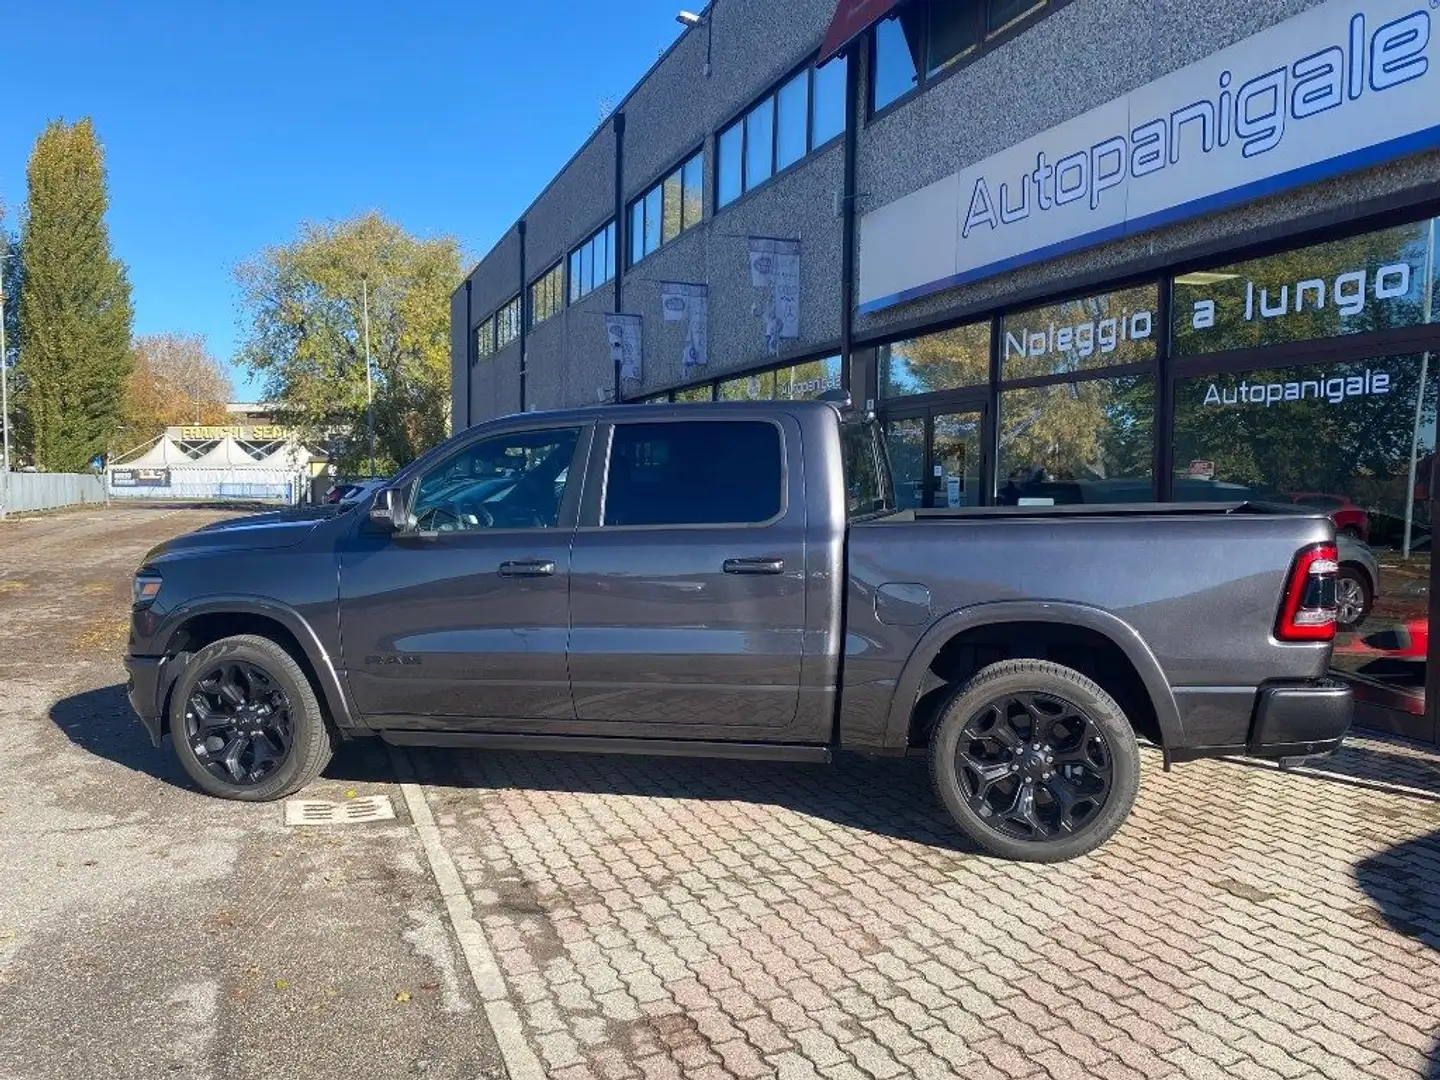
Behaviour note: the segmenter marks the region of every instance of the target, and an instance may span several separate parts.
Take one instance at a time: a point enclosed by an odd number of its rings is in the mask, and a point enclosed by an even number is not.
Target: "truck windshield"
[[[851,521],[894,511],[894,500],[888,463],[878,425],[874,420],[855,418],[843,418],[840,424],[842,457],[848,516]]]

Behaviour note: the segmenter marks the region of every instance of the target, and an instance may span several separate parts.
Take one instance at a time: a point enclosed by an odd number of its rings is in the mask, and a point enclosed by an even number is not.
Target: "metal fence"
[[[86,503],[101,503],[105,501],[105,492],[101,479],[95,475],[78,474],[11,472],[7,478],[0,472],[0,504],[7,513],[42,510]]]

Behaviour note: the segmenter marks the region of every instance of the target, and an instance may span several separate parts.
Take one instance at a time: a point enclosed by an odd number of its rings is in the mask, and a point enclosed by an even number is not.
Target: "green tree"
[[[450,295],[462,275],[459,243],[449,237],[421,240],[374,212],[335,223],[303,224],[291,243],[266,250],[237,268],[245,335],[237,361],[262,378],[264,398],[279,405],[278,419],[314,441],[330,443],[343,471],[368,467],[362,278],[368,286],[377,466],[385,472],[403,466],[447,436],[449,423]]]
[[[19,377],[14,368],[14,359],[18,355],[20,340],[19,303],[23,273],[23,265],[17,236],[9,231],[6,221],[6,206],[0,201],[0,297],[3,297],[5,352],[0,357],[0,364],[9,365],[9,417],[0,416],[0,432],[7,422],[11,425],[10,440],[13,467],[18,458],[23,424],[18,401]]]
[[[37,139],[27,168],[28,198],[23,237],[24,271],[20,293],[21,393],[34,460],[43,468],[58,471],[84,471],[94,455],[108,451],[121,422],[124,387],[131,365],[132,299],[124,265],[113,257],[105,219],[108,203],[103,153],[89,119],[72,124],[53,120]]]

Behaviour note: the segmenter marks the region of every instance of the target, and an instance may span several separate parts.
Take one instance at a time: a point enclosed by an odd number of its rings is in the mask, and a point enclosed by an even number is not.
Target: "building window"
[[[1048,505],[1084,503],[1148,502],[1154,500],[1154,460],[1155,378],[1149,374],[1002,390],[998,422],[997,502],[1003,505]]]
[[[741,195],[788,168],[845,131],[846,58],[840,57],[819,68],[806,68],[783,83],[722,132],[717,141],[718,163],[717,207],[727,205]]]
[[[990,374],[991,321],[965,325],[918,338],[893,342],[880,348],[878,358],[880,398],[892,398],[988,384]]]
[[[1086,370],[1152,362],[1156,356],[1158,285],[1152,284],[1079,298],[1005,316],[1001,331],[1001,379],[1006,381],[1066,374]]]
[[[493,315],[484,320],[475,330],[474,355],[476,360],[484,359],[490,357],[495,352],[495,320]]]
[[[630,265],[634,264],[699,223],[703,219],[704,196],[704,154],[703,149],[631,204],[631,240]]]
[[[775,371],[775,399],[780,400],[796,400],[813,399],[825,392],[842,389],[841,359],[838,355],[785,367]]]
[[[521,297],[517,295],[500,309],[495,316],[495,346],[497,353],[519,338],[521,324]]]
[[[724,401],[766,401],[773,400],[775,396],[775,379],[773,370],[759,373],[742,376],[720,382],[717,387],[718,399]]]
[[[596,289],[612,280],[614,276],[616,249],[616,225],[613,219],[570,254],[569,261],[569,290],[570,302],[574,303]]]
[[[872,82],[872,110],[880,110],[923,86],[961,61],[980,55],[997,37],[1038,18],[1056,5],[1056,0],[920,0],[877,24],[874,35],[874,70]]]
[[[1193,356],[1418,325],[1440,312],[1440,247],[1432,243],[1432,222],[1419,222],[1176,277],[1172,289],[1172,356]],[[1434,283],[1431,297],[1425,297],[1426,281]]]
[[[535,327],[561,312],[564,307],[564,265],[557,262],[551,269],[530,285],[530,328]]]
[[[690,403],[709,402],[714,400],[712,385],[708,383],[674,391],[674,403]]]
[[[738,198],[744,191],[742,167],[744,148],[744,133],[743,124],[738,123],[721,133],[717,142],[718,172],[717,206],[724,206]]]

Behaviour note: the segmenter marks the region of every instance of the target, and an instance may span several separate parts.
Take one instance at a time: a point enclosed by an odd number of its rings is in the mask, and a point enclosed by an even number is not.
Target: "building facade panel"
[[[614,212],[615,137],[612,125],[606,120],[581,150],[525,213],[527,276],[532,280],[547,268],[566,258],[575,245],[609,220]]]

